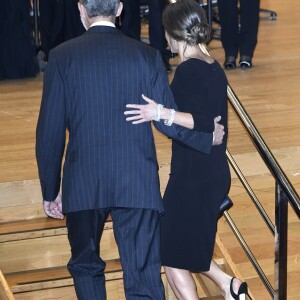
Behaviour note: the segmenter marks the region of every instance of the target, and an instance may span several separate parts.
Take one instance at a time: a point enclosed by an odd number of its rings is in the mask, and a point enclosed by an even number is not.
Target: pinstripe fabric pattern
[[[67,218],[68,235],[72,252],[72,256],[68,264],[68,268],[73,277],[77,296],[79,300],[87,300],[106,299],[104,272],[105,264],[99,257],[99,242],[106,218],[109,212],[111,214],[114,225],[114,233],[119,250],[122,264],[124,284],[126,299],[131,300],[147,299],[160,300],[164,300],[164,290],[162,281],[160,275],[161,263],[160,265],[159,244],[160,237],[159,226],[159,216],[158,212],[154,210],[132,208],[113,208],[111,209],[91,210],[68,213]]]
[[[130,300],[149,299],[162,300],[165,298],[163,285],[160,274],[161,265],[160,260],[160,238],[159,215],[157,211],[144,209],[121,209],[112,209],[110,213],[112,217],[114,225],[114,233],[119,250],[122,262],[124,285],[126,299]]]
[[[144,103],[141,97],[142,93],[169,107],[175,107],[172,95],[167,82],[167,77],[159,53],[150,47],[126,37],[118,29],[102,26],[95,26],[79,37],[60,45],[51,52],[45,74],[42,100],[36,135],[36,153],[43,197],[50,202],[56,198],[60,185],[61,162],[65,145],[65,131],[69,130],[69,139],[63,171],[62,191],[63,195],[63,212],[69,212],[108,207],[131,207],[163,210],[159,188],[158,169],[153,136],[150,122],[135,126],[125,120],[126,103]],[[188,130],[176,125],[168,127],[161,122],[153,122],[157,129],[171,138],[177,139],[205,153],[211,152],[212,134]]]
[[[77,296],[79,300],[106,299],[105,280],[104,270],[106,265],[104,261],[99,257],[100,249],[100,245],[99,245],[106,219],[109,213],[109,209],[103,209],[99,210],[90,210],[75,212],[67,214],[67,220],[66,224],[68,229],[68,237],[71,248],[72,255],[68,265],[68,269],[74,280],[74,284]]]
[[[101,284],[97,281],[89,276],[79,276],[73,278],[77,297],[78,300],[105,300],[106,298],[106,291],[104,287],[104,277],[102,278],[103,283]]]

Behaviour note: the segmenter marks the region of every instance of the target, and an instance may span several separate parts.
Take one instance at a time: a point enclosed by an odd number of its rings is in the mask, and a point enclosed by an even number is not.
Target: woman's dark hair
[[[210,28],[208,24],[207,24],[205,12],[201,6],[194,0],[177,0],[176,2],[168,5],[165,9],[163,15],[163,25],[169,36],[178,41],[184,41],[190,45],[195,45],[201,43],[205,43],[209,41],[210,35]]]

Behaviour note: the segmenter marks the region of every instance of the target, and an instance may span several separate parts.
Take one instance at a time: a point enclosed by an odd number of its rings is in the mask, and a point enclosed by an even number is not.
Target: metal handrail
[[[274,237],[275,235],[275,228],[272,222],[266,212],[247,181],[236,163],[232,156],[228,150],[226,150],[226,152],[227,158],[238,177],[255,205],[262,217]]]
[[[246,128],[253,142],[264,161],[266,165],[269,169],[282,189],[285,193],[290,203],[298,217],[300,218],[300,200],[299,196],[292,186],[290,182],[282,170],[278,163],[269,149],[260,135],[252,121],[230,86],[228,84],[227,90],[227,94],[231,104],[240,119]]]
[[[251,262],[271,295],[276,300],[286,300],[287,296],[287,238],[288,216],[287,203],[290,203],[298,217],[300,218],[300,201],[299,196],[296,192],[269,149],[260,135],[252,121],[230,86],[228,84],[227,93],[230,103],[248,132],[256,148],[275,179],[276,183],[275,212],[275,229],[271,221],[244,177],[237,165],[228,151],[226,151],[227,157],[232,166],[264,220],[274,235],[275,232],[275,290],[270,284],[255,258],[227,212],[225,212],[225,217]]]
[[[224,214],[225,219],[231,228],[243,248],[249,259],[259,275],[262,280],[268,291],[272,297],[274,296],[275,292],[272,286],[255,258],[246,242],[236,226],[234,222],[227,211],[225,211]]]

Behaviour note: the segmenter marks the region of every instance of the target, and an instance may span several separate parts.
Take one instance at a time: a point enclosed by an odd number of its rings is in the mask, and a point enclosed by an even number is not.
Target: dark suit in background
[[[78,299],[105,299],[104,272],[105,264],[99,256],[99,243],[107,214],[111,214],[114,224],[114,231],[120,254],[124,273],[124,285],[127,299],[164,299],[163,288],[160,276],[159,237],[159,213],[163,211],[159,185],[158,170],[154,141],[150,122],[135,126],[125,120],[126,103],[144,103],[141,97],[142,92],[168,107],[174,107],[173,97],[169,88],[165,70],[159,53],[152,48],[125,36],[115,28],[103,26],[92,27],[83,35],[60,45],[51,52],[45,75],[42,101],[37,130],[36,153],[43,196],[44,200],[53,201],[59,192],[61,178],[60,173],[66,138],[66,128],[69,132],[69,139],[63,171],[62,189],[63,201],[63,210],[67,215],[68,233],[72,254],[68,267],[74,279]],[[204,133],[188,130],[176,125],[169,127],[162,122],[153,122],[157,129],[171,138],[179,140],[198,150],[209,153],[212,142],[212,133]]]
[[[31,8],[29,0],[22,0],[12,1],[0,0],[0,39],[1,43],[0,48],[0,80],[9,79],[19,79],[36,76],[39,71],[36,55],[35,47],[33,42],[31,21],[30,14]]]
[[[39,1],[40,25],[41,49],[45,54],[47,59],[51,49],[63,42],[63,35],[62,31],[63,23],[63,1],[43,0]]]
[[[170,53],[166,50],[167,46],[167,42],[165,36],[164,29],[162,23],[162,14],[164,9],[167,4],[167,0],[149,0],[143,1],[149,5],[149,35],[150,45],[156,49],[160,51],[161,54],[164,61],[168,61],[170,57]],[[124,34],[128,36],[137,40],[140,40],[141,28],[141,24],[140,9],[141,1],[137,0],[123,0],[124,9],[121,18],[121,29]]]
[[[63,42],[80,35],[85,31],[80,20],[79,12],[77,6],[78,0],[39,0],[40,23],[41,49],[45,54],[47,60],[50,50]]]
[[[259,20],[259,10],[260,0],[218,0],[219,17],[221,24],[221,39],[223,47],[225,51],[225,57],[232,56],[236,58],[239,51],[241,56],[253,57],[254,51],[257,43],[257,39]],[[238,8],[238,1],[240,5]],[[240,28],[238,27],[240,22]]]

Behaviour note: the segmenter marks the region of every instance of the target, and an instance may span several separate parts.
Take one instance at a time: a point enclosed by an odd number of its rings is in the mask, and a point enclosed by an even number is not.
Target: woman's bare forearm
[[[189,129],[193,129],[194,127],[194,121],[192,115],[189,113],[187,113],[176,111],[173,122],[174,123],[181,126]],[[170,115],[170,109],[166,108],[163,108],[160,118],[163,120],[168,120],[168,119]]]
[[[172,109],[167,108],[162,105],[158,104],[153,100],[149,98],[142,94],[143,99],[149,104],[142,105],[144,104],[127,104],[126,107],[134,110],[129,110],[124,112],[125,115],[130,116],[125,119],[128,121],[132,121],[133,124],[138,124],[150,121],[157,120],[155,121],[161,120],[166,121],[167,125],[171,125],[173,123],[189,129],[194,129],[194,121],[193,117],[190,113],[186,113],[177,111],[176,112]]]

